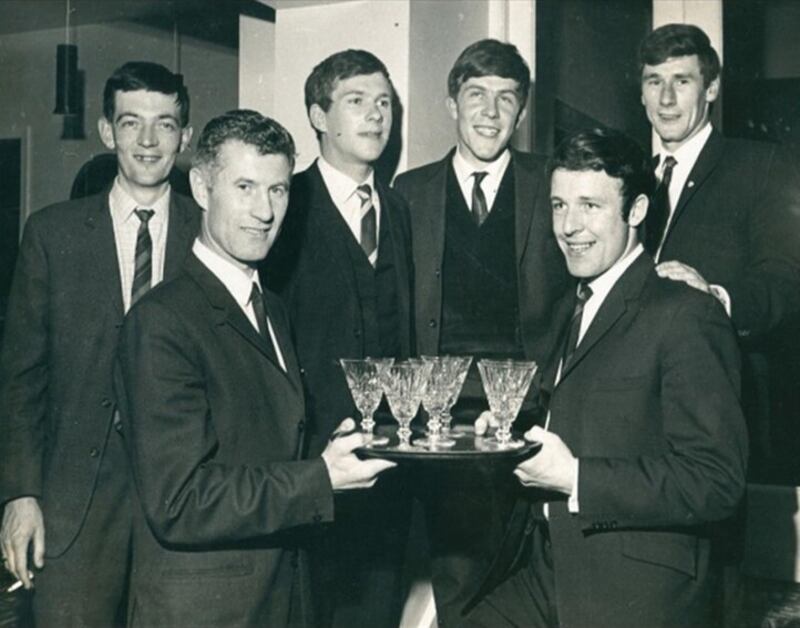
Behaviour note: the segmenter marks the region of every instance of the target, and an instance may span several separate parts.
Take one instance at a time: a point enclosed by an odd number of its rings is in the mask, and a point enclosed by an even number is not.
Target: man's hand
[[[33,542],[33,561],[35,566],[40,569],[44,567],[45,540],[45,531],[42,513],[36,498],[32,497],[21,497],[6,503],[0,533],[0,543],[2,547],[2,553],[6,568],[20,580],[26,589],[31,589],[33,585],[32,581],[33,575],[29,572],[28,559],[28,545]]]
[[[542,442],[542,448],[532,457],[517,466],[514,472],[524,486],[533,487],[570,494],[577,475],[578,463],[570,450],[558,435],[547,431],[538,426],[534,426],[525,435],[525,440]]]
[[[378,475],[387,469],[394,467],[396,463],[386,460],[375,459],[359,460],[352,450],[362,446],[367,442],[363,434],[359,433],[352,433],[355,428],[355,423],[352,418],[347,418],[336,429],[322,455],[324,461],[327,467],[332,487],[336,491],[364,488],[368,488],[375,484]]]
[[[654,268],[661,278],[668,278],[675,281],[681,281],[694,288],[707,293],[711,293],[711,288],[709,284],[697,270],[683,263],[674,260],[660,263]]]
[[[499,422],[489,410],[484,410],[475,421],[474,426],[475,436],[482,436],[486,434],[490,427],[495,429],[499,427]]]

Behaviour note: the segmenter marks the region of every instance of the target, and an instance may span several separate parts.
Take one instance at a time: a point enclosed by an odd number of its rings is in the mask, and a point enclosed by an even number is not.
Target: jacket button
[[[101,406],[104,408],[108,408],[112,406],[112,404],[111,400],[107,398],[103,398],[101,402]]]
[[[435,269],[435,273],[434,273],[437,278],[440,277],[440,269],[436,268],[438,269]]]
[[[95,447],[92,447],[89,452],[90,457],[95,458],[99,456],[99,449]]]
[[[322,521],[322,516],[318,513],[314,515],[312,519],[314,523],[318,524],[319,523]]]
[[[300,420],[297,426],[298,431],[302,432],[305,428],[305,422],[304,420]]]
[[[429,327],[434,328],[436,328],[437,324],[437,321],[434,319],[430,319],[428,323]]]
[[[354,331],[354,335],[356,338],[360,338],[361,334],[361,332],[359,329],[355,329]]]
[[[299,372],[301,376],[305,376],[306,375],[306,371],[303,367],[299,368]]]

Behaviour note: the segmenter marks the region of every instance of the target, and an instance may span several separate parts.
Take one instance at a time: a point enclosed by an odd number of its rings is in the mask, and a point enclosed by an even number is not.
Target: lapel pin
[[[690,188],[694,187],[695,183],[695,182],[691,180],[687,182],[687,187]]]

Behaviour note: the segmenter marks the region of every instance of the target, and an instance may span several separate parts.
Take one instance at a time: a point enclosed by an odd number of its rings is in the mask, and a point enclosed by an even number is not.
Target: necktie
[[[149,231],[148,224],[155,212],[150,209],[137,209],[133,211],[140,221],[136,242],[134,264],[134,274],[131,293],[131,306],[151,288],[152,278],[152,243]]]
[[[372,190],[370,184],[363,184],[357,187],[356,192],[360,199],[361,207],[360,243],[363,250],[370,262],[374,265],[375,261],[373,258],[377,248],[377,227],[376,212],[372,202]]]
[[[479,171],[473,173],[474,183],[472,193],[472,199],[471,208],[473,217],[478,227],[482,224],[488,215],[487,201],[484,193],[481,187],[481,181],[487,176],[486,172]]]
[[[574,310],[570,321],[562,358],[562,365],[561,369],[562,373],[572,358],[577,347],[583,312],[585,304],[592,295],[592,290],[586,283],[580,282],[577,289],[576,300]]]
[[[665,235],[671,211],[671,205],[669,195],[669,188],[673,170],[678,161],[669,154],[664,160],[663,174],[654,194],[652,206],[648,212],[646,221],[645,242],[645,249],[655,257]]]
[[[253,282],[250,297],[250,303],[253,309],[260,335],[266,339],[269,339],[267,319],[266,310],[262,294],[257,284]]]

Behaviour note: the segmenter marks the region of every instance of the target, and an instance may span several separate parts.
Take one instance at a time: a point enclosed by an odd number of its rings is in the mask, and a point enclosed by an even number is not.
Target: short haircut
[[[640,44],[639,53],[639,69],[641,74],[645,65],[658,65],[666,61],[670,58],[694,55],[698,56],[701,73],[706,87],[720,75],[720,60],[718,54],[711,45],[709,38],[704,31],[696,26],[688,24],[667,24],[656,29],[649,33]]]
[[[260,155],[285,155],[293,169],[295,161],[295,146],[292,136],[280,123],[253,110],[238,109],[226,112],[208,122],[201,134],[192,161],[193,167],[211,169],[216,169],[220,148],[228,141],[238,141],[256,148]]]
[[[189,96],[181,75],[173,73],[158,63],[139,61],[133,61],[126,63],[117,69],[106,82],[103,95],[103,113],[107,120],[113,122],[115,110],[115,96],[117,91],[125,92],[143,90],[161,93],[167,95],[174,95],[179,106],[180,117],[179,122],[182,128],[189,124],[190,104]]]
[[[623,201],[622,215],[627,222],[634,200],[643,193],[650,200],[656,188],[656,180],[650,160],[642,149],[633,139],[619,131],[598,128],[577,133],[565,139],[556,149],[549,162],[548,171],[550,175],[557,169],[572,171],[601,171],[613,178],[620,179]]]
[[[520,54],[516,46],[493,39],[483,39],[472,44],[463,50],[455,62],[448,76],[448,95],[455,100],[463,83],[472,78],[488,76],[497,76],[514,80],[518,83],[517,91],[523,106],[526,104],[530,87],[530,70],[527,64]]]
[[[348,49],[331,55],[315,66],[305,83],[305,104],[308,113],[312,105],[316,104],[324,111],[328,111],[332,103],[332,95],[336,87],[337,82],[356,76],[381,73],[389,83],[394,97],[394,87],[386,67],[383,62],[370,52],[364,50]]]

